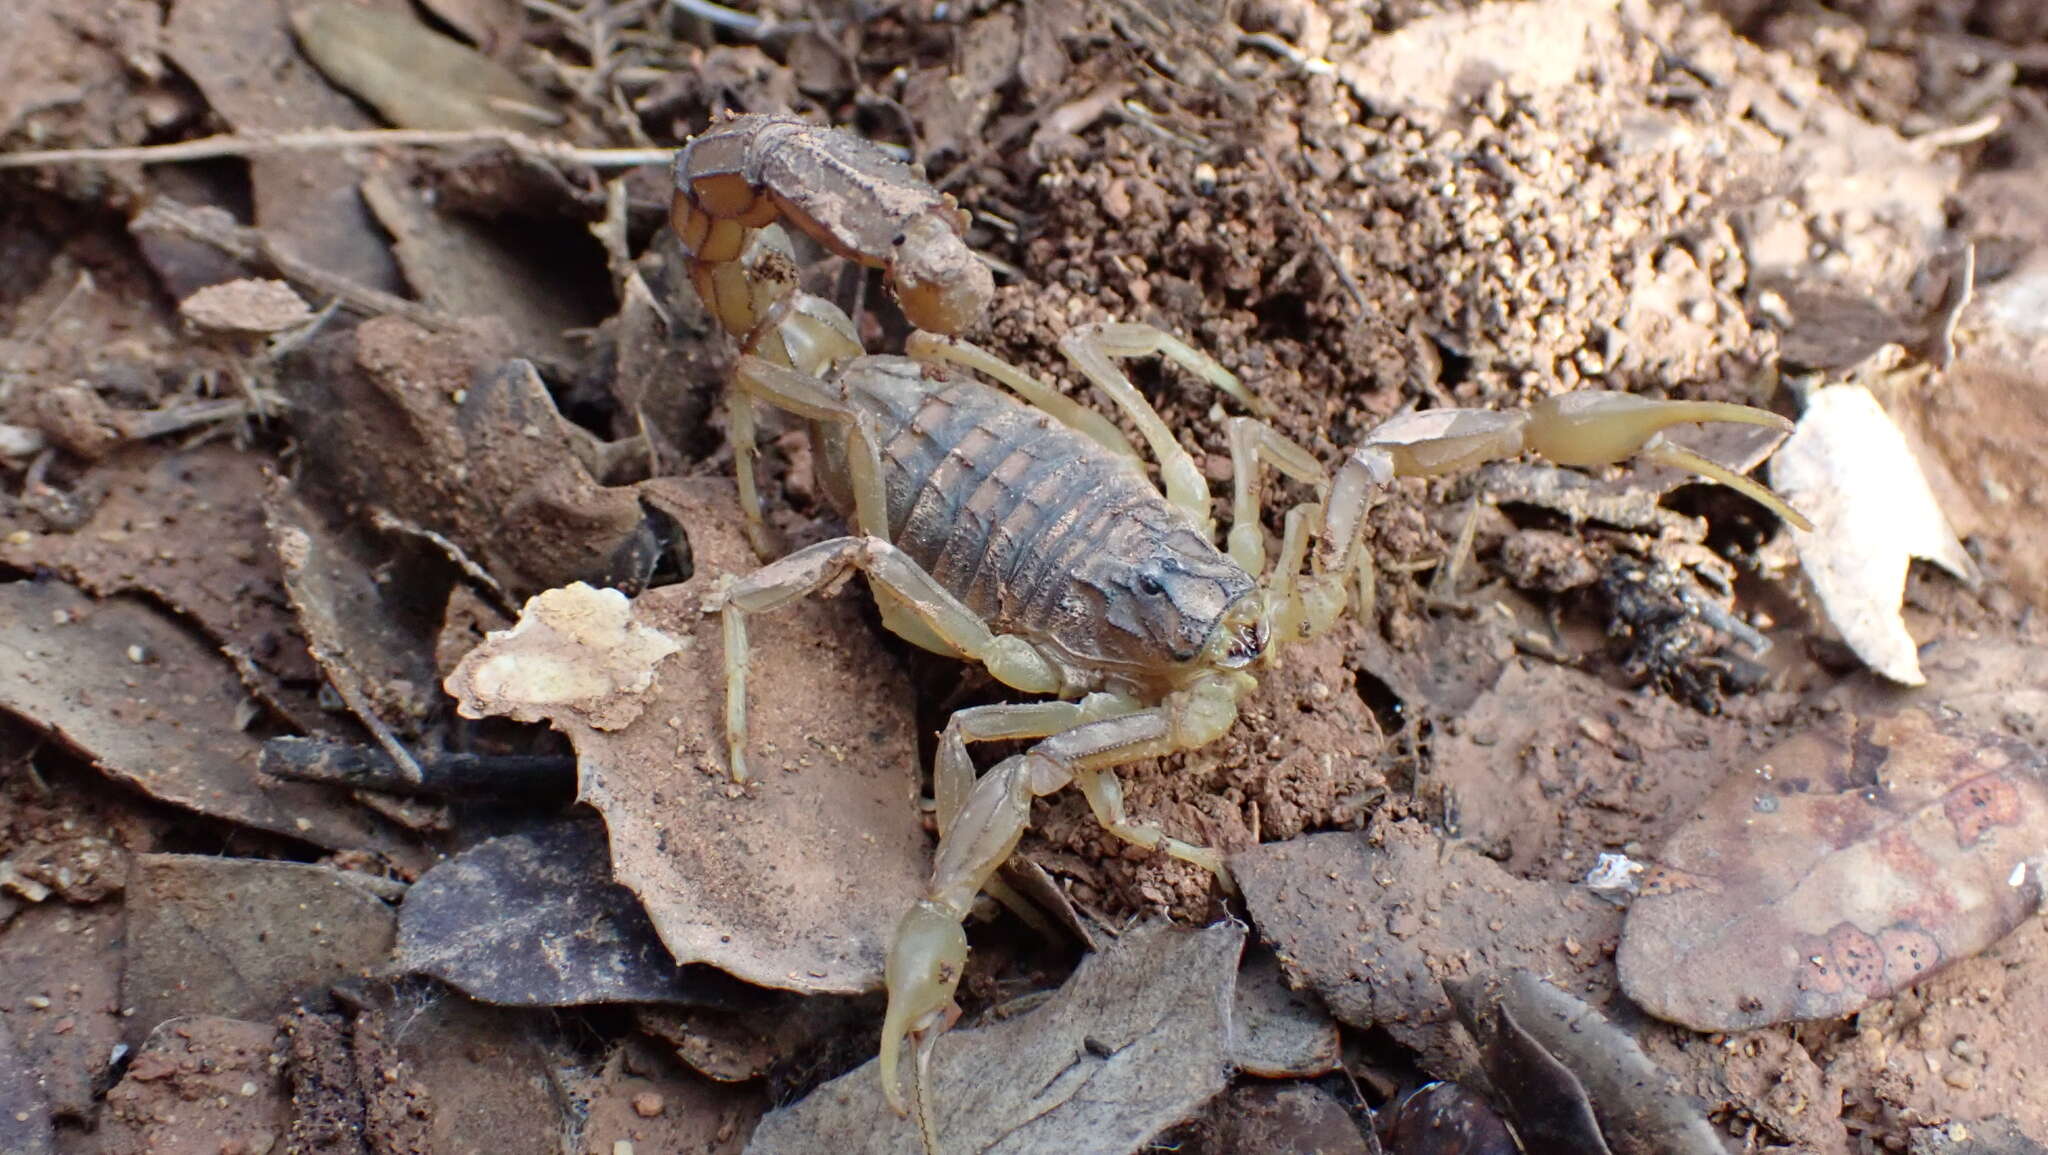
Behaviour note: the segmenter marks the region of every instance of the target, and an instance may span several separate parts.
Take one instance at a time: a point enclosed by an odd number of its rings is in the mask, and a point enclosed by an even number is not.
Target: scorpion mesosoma
[[[1640,459],[1678,466],[1743,491],[1797,525],[1805,520],[1761,485],[1663,440],[1660,430],[1683,422],[1724,421],[1790,428],[1782,417],[1751,407],[1586,391],[1547,399],[1525,411],[1431,410],[1401,414],[1373,429],[1331,474],[1303,448],[1255,416],[1228,418],[1232,523],[1223,549],[1216,547],[1209,488],[1190,456],[1116,361],[1159,354],[1259,412],[1257,398],[1215,360],[1150,325],[1092,323],[1065,334],[1058,348],[1092,387],[1136,428],[1160,468],[1163,495],[1118,427],[1029,374],[958,338],[990,296],[985,274],[965,273],[957,210],[913,172],[857,137],[773,117],[740,117],[721,122],[678,157],[675,219],[711,308],[744,347],[731,378],[730,416],[744,504],[756,527],[752,406],[763,403],[809,421],[824,489],[855,532],[796,551],[722,587],[706,606],[723,614],[731,774],[746,779],[747,618],[826,588],[856,569],[866,575],[888,629],[929,650],[980,663],[1006,685],[1049,700],[970,707],[952,714],[940,738],[933,775],[939,846],[927,891],[900,923],[888,954],[881,1075],[891,1106],[906,1111],[900,1070],[906,1042],[915,1041],[914,1086],[921,1092],[933,1043],[959,1014],[953,996],[968,953],[963,923],[975,898],[1021,839],[1032,799],[1077,783],[1100,824],[1118,838],[1203,866],[1229,885],[1222,857],[1127,815],[1116,767],[1215,742],[1283,647],[1329,629],[1352,603],[1354,582],[1370,571],[1360,538],[1372,492],[1396,478],[1436,476],[1527,451],[1572,467]],[[866,265],[890,268],[899,294],[912,283],[931,327],[912,334],[903,357],[867,353],[846,314],[773,271],[778,218]],[[1318,499],[1286,511],[1275,562],[1269,567],[1261,514],[1261,471],[1268,467],[1311,488]],[[1035,743],[977,776],[968,744],[999,739]],[[983,384],[960,370],[978,371],[1011,391]]]

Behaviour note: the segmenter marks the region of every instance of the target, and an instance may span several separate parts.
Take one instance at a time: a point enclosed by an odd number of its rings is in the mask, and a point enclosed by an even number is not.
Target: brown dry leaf
[[[576,583],[531,597],[511,629],[494,632],[470,651],[445,682],[465,718],[503,716],[526,722],[541,722],[564,716],[596,730],[622,730],[641,715],[656,690],[656,670],[662,660],[684,647],[676,638],[634,620],[633,606],[622,592]]]
[[[493,128],[535,131],[561,123],[552,101],[502,65],[421,23],[407,11],[386,11],[330,0],[298,5],[289,15],[299,46],[330,81],[374,107],[396,128],[454,131]]]
[[[48,1110],[60,1118],[91,1119],[124,1033],[120,994],[124,917],[118,903],[78,908],[50,904],[22,911],[0,936],[0,1003],[17,1052],[36,1075],[36,1086]]]
[[[5,1020],[0,1018],[0,1149],[16,1155],[50,1155],[54,1150],[54,1135],[49,1107],[38,1085],[40,1075],[16,1045]]]
[[[751,762],[761,776],[743,793],[731,788],[725,760],[723,650],[718,619],[700,605],[722,575],[755,569],[729,484],[663,479],[640,490],[686,530],[695,571],[689,582],[651,591],[634,600],[625,636],[668,635],[678,648],[666,657],[644,650],[639,677],[625,682],[624,700],[596,706],[574,702],[532,708],[573,740],[580,764],[580,797],[606,816],[616,880],[638,894],[676,961],[709,963],[757,985],[807,992],[858,993],[881,984],[886,937],[919,894],[929,867],[927,841],[917,811],[917,752],[909,710],[911,694],[848,599],[810,599],[752,620]],[[490,650],[479,646],[449,679],[451,694],[475,685]]]
[[[1659,851],[1628,916],[1617,961],[1626,993],[1654,1015],[1703,1031],[1741,1030],[1791,1020],[1834,1018],[1853,1013],[1986,948],[2040,908],[2048,881],[2048,761],[2030,745],[1916,707],[1889,716],[1839,715],[1772,750],[1726,782]]]
[[[2048,471],[2043,471],[2039,403],[2048,384],[2048,355],[2032,368],[1965,346],[1958,361],[1924,387],[1905,391],[1891,411],[1917,447],[1924,447],[1928,480],[1958,534],[1969,539],[1993,574],[2009,584],[2022,600],[2038,610],[2048,608],[2048,551],[2040,547],[2048,538]]]
[[[291,1116],[284,1081],[272,1059],[278,1047],[278,1029],[272,1024],[204,1016],[178,1019],[161,1024],[138,1051],[119,1084],[109,1091],[99,1133],[102,1155],[214,1155],[215,1151],[262,1151],[284,1133]]]
[[[1875,716],[1914,706],[1955,718],[1971,728],[2005,734],[2038,745],[2048,745],[2048,652],[2036,644],[1999,638],[1956,637],[1930,642],[1920,656],[1929,680],[1925,686],[1908,688],[1868,674],[1844,681],[1824,694],[1823,708]]]
[[[297,52],[286,24],[286,0],[178,0],[171,7],[165,33],[165,54],[197,85],[214,112],[240,133],[259,135],[314,129],[366,129],[376,125],[353,101],[330,86]],[[369,288],[400,292],[403,283],[384,241],[357,192],[358,177],[353,160],[339,151],[288,151],[255,156],[248,161],[257,228],[290,254]],[[378,0],[401,6],[404,0]]]
[[[1915,644],[1899,614],[1910,558],[1924,557],[1973,585],[1978,579],[1976,567],[1951,530],[1910,447],[1877,400],[1862,386],[1834,385],[1813,392],[1797,426],[1771,462],[1771,483],[1816,525],[1812,533],[1790,528],[1803,568],[1827,614],[1850,648],[1871,668],[1905,685],[1923,684]]]
[[[415,733],[440,700],[434,691],[438,671],[429,645],[440,624],[439,609],[451,580],[448,564],[436,557],[423,564],[360,530],[334,526],[280,485],[273,485],[267,507],[269,531],[298,622],[331,686],[359,719],[380,736],[390,727],[407,734]]]
[[[383,966],[395,940],[395,913],[346,871],[295,863],[198,855],[139,854],[128,890],[127,960],[121,996],[132,1041],[139,1041],[164,1021],[186,1015],[221,1015],[261,1019],[285,1012],[302,997],[316,1001],[325,987]]]
[[[1088,956],[1061,990],[1030,1012],[983,1028],[951,1031],[940,1040],[932,1061],[929,1094],[941,1149],[1021,1155],[1114,1155],[1143,1150],[1158,1133],[1192,1115],[1227,1085],[1230,1062],[1230,1007],[1245,930],[1235,923],[1190,931],[1155,922],[1127,933],[1106,951]],[[894,1155],[918,1149],[917,1127],[888,1108],[874,1060],[763,1119],[746,1151],[751,1155],[826,1151]]]
[[[1471,1079],[1480,1072],[1477,1058],[1442,989],[1441,981],[1483,970],[1521,968],[1541,971],[1599,1004],[1614,988],[1603,947],[1617,936],[1621,912],[1577,886],[1512,878],[1499,864],[1411,822],[1396,822],[1362,833],[1326,833],[1260,846],[1229,859],[1261,938],[1275,948],[1290,979],[1314,989],[1339,1020],[1362,1029],[1379,1027],[1420,1053],[1423,1067],[1438,1078]]]
[[[564,332],[594,326],[601,318],[579,306],[585,295],[572,290],[576,277],[556,246],[542,251],[517,244],[531,238],[516,232],[495,232],[472,220],[443,211],[426,191],[400,174],[381,170],[365,179],[361,192],[380,223],[392,235],[395,255],[420,300],[450,316],[496,317],[512,334],[521,353],[559,366],[573,363],[576,352]],[[594,246],[584,250],[589,274],[600,270],[601,255]]]
[[[158,798],[207,814],[338,849],[359,848],[393,852],[401,848],[389,832],[339,791],[303,784],[262,781],[256,771],[262,744],[241,728],[247,699],[240,682],[220,659],[156,609],[123,597],[98,602],[57,581],[0,583],[0,706],[54,732],[106,772]]]
[[[1278,960],[1268,951],[1250,953],[1239,973],[1232,1023],[1232,1059],[1235,1066],[1246,1073],[1266,1078],[1314,1078],[1335,1070],[1341,1060],[1338,1025],[1314,994],[1289,989]]]
[[[319,675],[294,623],[276,559],[267,547],[262,502],[269,485],[269,458],[216,444],[182,452],[135,451],[107,462],[91,476],[105,495],[84,524],[71,533],[23,531],[0,537],[0,563],[28,570],[44,566],[99,596],[142,591],[193,622],[219,643],[251,689],[302,728],[314,733],[328,725],[309,694],[286,685],[314,683]]]
[[[444,539],[517,597],[581,580],[628,589],[643,587],[668,545],[666,523],[645,511],[632,488],[599,486],[578,454],[579,433],[561,415],[530,363],[508,357],[509,337],[488,322],[455,333],[433,333],[398,318],[382,317],[365,323],[283,377],[302,445],[316,467],[304,476],[322,483],[321,496],[387,511],[401,522]]]

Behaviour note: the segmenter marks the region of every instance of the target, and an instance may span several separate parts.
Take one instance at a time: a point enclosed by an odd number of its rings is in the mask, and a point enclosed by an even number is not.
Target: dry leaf
[[[1226,1086],[1229,1067],[1230,1006],[1245,930],[1230,923],[1194,932],[1154,923],[1129,932],[1106,951],[1088,956],[1061,991],[1031,1012],[986,1027],[948,1032],[937,1045],[931,1068],[930,1098],[941,1150],[1019,1155],[1116,1155],[1143,1150],[1156,1134],[1190,1116]],[[894,1155],[918,1149],[917,1128],[887,1107],[874,1060],[763,1119],[746,1151],[751,1155],[829,1151],[844,1155]]]
[[[300,47],[329,80],[376,108],[393,126],[411,129],[465,130],[495,128],[534,131],[560,123],[552,101],[502,65],[421,23],[408,12],[382,11],[350,3],[317,2],[298,6],[289,16]]]
[[[50,1155],[56,1149],[49,1107],[38,1085],[41,1073],[31,1067],[27,1058],[17,1047],[5,1020],[0,1018],[0,1149],[18,1155]]]
[[[382,965],[389,955],[395,936],[395,913],[347,872],[304,864],[200,855],[147,854],[138,856],[129,888],[128,952],[121,994],[132,1042],[140,1042],[160,1023],[179,1016],[218,1014],[257,1019],[285,1012],[302,996],[317,996],[329,985]]]
[[[1273,946],[1291,980],[1312,987],[1339,1020],[1362,1029],[1378,1027],[1420,1053],[1422,1067],[1438,1078],[1470,1079],[1479,1073],[1477,1057],[1442,988],[1441,980],[1481,969],[1536,969],[1595,992],[1611,988],[1612,977],[1596,944],[1612,941],[1621,913],[1575,885],[1519,879],[1464,845],[1449,843],[1417,822],[1378,825],[1371,833],[1326,833],[1263,845],[1232,856],[1229,862],[1262,940]]]
[[[636,898],[612,881],[604,830],[595,820],[569,820],[530,832],[488,840],[436,866],[410,887],[399,914],[399,964],[410,972],[430,974],[483,1001],[504,1005],[544,1006],[620,1002],[726,1006],[740,993],[730,979],[715,971],[680,968],[662,946]]]
[[[1988,947],[2040,908],[2048,878],[2048,761],[2030,745],[1914,707],[1889,716],[1842,714],[1774,749],[1722,785],[1702,809],[1661,848],[1627,917],[1617,963],[1628,996],[1657,1016],[1702,1031],[1741,1030],[1791,1020],[1832,1018],[1853,1013]]]
[[[1910,557],[1929,559],[1967,582],[1977,582],[1977,569],[1950,529],[1908,444],[1874,397],[1861,386],[1837,385],[1813,393],[1796,429],[1771,462],[1771,479],[1784,498],[1813,520],[1814,532],[1790,529],[1803,567],[1830,619],[1859,658],[1883,675],[1910,686],[1924,683],[1914,644],[1899,613]]]
[[[930,867],[928,841],[917,811],[918,769],[909,690],[848,598],[810,598],[751,620],[751,760],[759,775],[742,793],[730,782],[725,755],[723,646],[718,617],[703,613],[702,602],[722,576],[756,568],[729,483],[662,479],[640,487],[641,496],[685,529],[695,570],[689,582],[645,592],[601,631],[647,651],[595,680],[567,661],[542,670],[565,674],[561,689],[505,697],[501,707],[546,720],[572,739],[579,762],[579,796],[606,817],[616,879],[637,894],[676,961],[709,963],[757,985],[813,993],[859,993],[880,987],[887,936],[921,892]],[[481,698],[507,634],[469,654],[448,681],[470,711],[502,708]],[[581,696],[616,674],[611,691]]]
[[[401,844],[342,792],[308,784],[263,782],[256,774],[262,743],[242,728],[247,697],[231,669],[180,625],[142,602],[123,598],[95,601],[58,582],[0,583],[0,706],[51,730],[106,772],[156,797],[204,813],[337,849],[360,848],[397,852]]]
[[[1271,952],[1262,950],[1249,955],[1239,974],[1232,1025],[1232,1060],[1243,1072],[1265,1078],[1315,1078],[1335,1070],[1341,1061],[1338,1025],[1314,993],[1289,989],[1279,963]]]
[[[1539,1155],[1724,1155],[1726,1150],[1697,1103],[1678,1090],[1675,1081],[1646,1056],[1635,1037],[1574,996],[1526,970],[1516,970],[1502,976],[1446,984],[1462,1020],[1480,1041],[1489,1080],[1506,1100],[1528,1153]]]

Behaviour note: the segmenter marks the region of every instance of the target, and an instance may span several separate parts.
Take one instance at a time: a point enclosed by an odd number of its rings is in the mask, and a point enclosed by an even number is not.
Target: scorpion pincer
[[[1254,396],[1218,362],[1159,329],[1139,324],[1089,324],[1065,334],[1058,347],[1102,399],[1130,420],[1159,466],[1163,493],[1117,427],[1026,372],[954,337],[915,332],[903,357],[867,354],[843,311],[731,260],[738,309],[729,326],[749,342],[732,375],[734,415],[764,403],[809,421],[823,486],[855,532],[799,550],[723,587],[707,606],[723,614],[731,774],[746,778],[747,620],[863,571],[888,628],[921,647],[981,664],[1003,683],[1044,700],[972,707],[953,713],[940,738],[933,775],[939,844],[927,890],[898,926],[885,966],[888,1000],[879,1067],[890,1104],[903,1113],[902,1058],[913,1041],[919,1102],[934,1042],[959,1014],[953,997],[968,953],[963,923],[977,894],[1020,841],[1032,799],[1077,784],[1101,825],[1117,838],[1200,865],[1228,884],[1222,856],[1127,815],[1116,767],[1204,746],[1220,737],[1285,647],[1330,629],[1354,603],[1354,587],[1369,575],[1362,523],[1374,491],[1396,478],[1436,476],[1529,451],[1571,467],[1639,459],[1682,467],[1742,491],[1797,525],[1805,520],[1763,486],[1663,440],[1663,428],[1714,420],[1790,428],[1781,416],[1745,406],[1585,391],[1548,399],[1524,411],[1430,410],[1400,415],[1376,427],[1331,473],[1303,448],[1254,416],[1227,419],[1233,474],[1230,533],[1218,548],[1207,483],[1165,423],[1116,362],[1157,353],[1258,411]],[[744,157],[778,206],[807,203],[808,189],[781,185],[814,170],[776,155],[785,146],[835,157],[847,171],[891,174],[889,186],[867,185],[878,218],[900,223],[899,206],[938,202],[909,169],[888,169],[861,139],[817,129],[732,142],[739,131],[781,134],[781,119],[731,119],[687,148],[677,173],[702,173],[707,140]],[[1262,522],[1261,474],[1270,468],[1311,488],[1317,500],[1287,509],[1270,565]],[[1029,740],[1033,745],[977,776],[970,742]],[[899,290],[920,253],[892,245]],[[927,1145],[935,1139],[929,1109],[919,1112]],[[721,218],[766,223],[765,211]]]

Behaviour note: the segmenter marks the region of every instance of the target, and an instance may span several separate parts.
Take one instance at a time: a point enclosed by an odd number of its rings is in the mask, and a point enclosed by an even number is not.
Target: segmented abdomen
[[[894,542],[997,630],[1045,638],[1058,629],[1062,601],[1093,555],[1118,548],[1126,530],[1177,518],[1132,462],[1000,391],[971,381],[955,381],[931,391],[880,391],[865,398],[878,420],[890,522]]]

